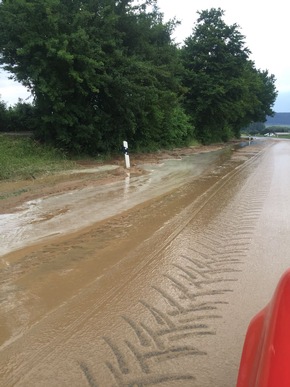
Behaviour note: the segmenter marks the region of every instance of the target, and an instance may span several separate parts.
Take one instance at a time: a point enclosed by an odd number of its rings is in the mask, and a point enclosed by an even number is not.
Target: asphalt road
[[[6,293],[1,295],[0,316],[2,345],[0,349],[0,386],[167,386],[230,387],[235,386],[243,342],[249,321],[269,300],[282,273],[290,266],[290,141],[268,140],[255,143],[238,150],[181,186],[63,240],[56,240],[19,253],[9,260],[10,269],[2,271],[1,284],[6,283]]]

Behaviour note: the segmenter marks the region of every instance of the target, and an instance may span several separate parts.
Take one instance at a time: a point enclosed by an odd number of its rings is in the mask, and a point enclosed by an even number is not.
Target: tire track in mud
[[[122,317],[134,334],[135,340],[124,338],[121,343],[111,337],[103,337],[111,354],[104,364],[112,377],[113,385],[122,386],[142,386],[162,384],[171,385],[200,385],[194,372],[185,373],[183,365],[176,366],[173,361],[182,358],[191,358],[191,370],[195,369],[195,358],[207,357],[206,337],[216,334],[214,321],[224,318],[219,306],[228,304],[226,295],[233,290],[233,283],[237,281],[239,274],[243,269],[243,264],[255,225],[262,210],[267,195],[272,172],[270,167],[262,183],[257,190],[254,174],[223,212],[208,224],[206,228],[200,230],[198,226],[200,219],[204,217],[204,212],[215,206],[215,195],[222,195],[222,188],[244,170],[256,161],[255,156],[237,172],[229,174],[222,185],[196,212],[194,218],[190,216],[190,223],[175,235],[174,242],[179,239],[185,239],[188,244],[181,246],[182,253],[176,256],[170,272],[162,275],[165,279],[161,285],[151,285],[160,300],[153,304],[145,298],[138,301],[144,308],[144,313],[138,317]],[[86,374],[89,385],[104,385],[104,379],[99,376],[99,384],[92,384]],[[161,371],[160,364],[167,362],[167,369]],[[146,313],[151,317],[150,324],[143,322],[148,320]],[[181,233],[186,233],[190,235],[182,238]],[[94,371],[87,368],[89,375]]]
[[[227,294],[232,291],[243,266],[252,233],[266,197],[271,176],[270,167],[258,191],[255,182],[255,175],[259,173],[258,162],[262,154],[258,154],[224,177],[146,242],[133,254],[148,253],[146,261],[140,262],[127,279],[113,289],[116,295],[131,282],[138,282],[142,277],[142,269],[164,254],[169,261],[160,273],[161,281],[154,278],[149,286],[149,293],[154,295],[153,300],[145,295],[137,301],[139,314],[126,312],[118,317],[124,330],[121,338],[111,332],[98,339],[98,348],[102,348],[101,361],[93,362],[99,357],[98,349],[91,359],[75,356],[75,365],[79,370],[78,377],[90,386],[114,386],[179,385],[200,385],[195,370],[208,354],[207,339],[216,334],[215,322],[223,318],[222,310],[227,304]],[[78,330],[97,311],[97,304],[81,316],[73,320],[62,335],[51,341],[49,345],[34,353],[32,357],[46,364],[53,363],[54,358],[65,358],[65,347]],[[21,367],[14,373],[13,380],[25,385],[30,376],[29,362]],[[230,184],[236,192],[232,201],[228,203],[225,192]],[[239,185],[243,174],[245,183],[240,189]],[[254,171],[248,179],[249,169]],[[217,197],[219,202],[221,208],[217,208]],[[20,381],[24,371],[26,377]],[[225,195],[225,200],[220,199]]]

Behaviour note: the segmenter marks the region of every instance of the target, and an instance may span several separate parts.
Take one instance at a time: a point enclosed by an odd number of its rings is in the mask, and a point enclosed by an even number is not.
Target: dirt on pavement
[[[76,161],[76,170],[72,171],[65,171],[61,173],[45,175],[37,178],[32,177],[28,180],[8,180],[0,181],[0,214],[15,211],[17,207],[25,202],[46,196],[59,194],[90,186],[107,184],[113,182],[124,179],[127,175],[128,170],[126,170],[123,156],[119,155],[101,164],[99,161],[87,160]],[[182,157],[194,154],[213,151],[239,143],[241,141],[237,140],[224,144],[218,144],[206,146],[195,146],[183,148],[176,148],[172,150],[166,150],[153,153],[142,153],[129,155],[131,160],[130,176],[139,176],[147,172],[142,167],[143,164],[154,164],[159,163],[165,159],[179,159]],[[114,169],[101,168],[106,165],[114,166]]]
[[[75,231],[56,235],[3,255],[0,263],[0,384],[10,386],[145,386],[232,387],[235,383],[245,331],[250,319],[269,299],[280,275],[289,265],[289,220],[290,214],[289,189],[290,142],[263,140],[227,153],[225,157],[210,159],[210,167],[195,176],[185,174],[185,183],[127,209]],[[139,179],[154,179],[141,165],[162,163],[164,159],[179,158],[194,153],[221,149],[224,145],[214,147],[179,149],[169,152],[131,156],[132,170],[139,178],[130,180],[129,189],[125,184],[127,176],[122,156],[105,165],[94,174],[77,172],[35,180],[28,186],[10,182],[6,187],[6,203],[10,213],[19,205],[32,198],[57,197],[60,211],[67,211],[63,205],[73,192],[94,185],[93,194],[98,203],[87,197],[88,207],[94,213],[101,207],[99,200],[103,196],[107,207],[113,206],[112,196],[108,195],[108,188],[112,182],[120,183],[118,200],[125,203],[128,198],[126,189],[140,196],[144,187]],[[66,215],[47,220],[50,213],[43,211],[30,227],[38,231],[47,222],[53,230]],[[80,211],[71,218],[79,228],[80,217],[88,216],[83,200]],[[210,154],[203,158],[197,157],[191,167],[199,170],[198,159],[201,164]],[[97,166],[84,161],[81,170],[93,169]],[[165,184],[168,179],[166,174],[158,183]],[[96,195],[96,186],[101,186],[101,196]],[[171,179],[177,179],[181,173],[178,169]],[[63,193],[65,197],[61,202],[58,193]],[[22,227],[32,219],[27,216]],[[111,165],[115,167],[110,170],[105,169]],[[42,205],[39,200],[34,207]]]

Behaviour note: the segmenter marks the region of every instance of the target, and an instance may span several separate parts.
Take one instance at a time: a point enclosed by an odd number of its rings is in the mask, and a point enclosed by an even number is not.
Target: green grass
[[[192,139],[189,144],[189,146],[199,146],[202,144],[200,142],[194,139]]]
[[[62,170],[72,168],[75,164],[72,162],[67,160],[64,154],[53,148],[41,145],[31,138],[14,136],[0,135],[0,180],[9,179],[18,179],[35,178],[40,175],[53,173]]]
[[[23,193],[28,192],[28,189],[19,189],[19,190],[11,192],[1,195],[0,196],[0,200],[6,199],[12,197],[20,195]]]

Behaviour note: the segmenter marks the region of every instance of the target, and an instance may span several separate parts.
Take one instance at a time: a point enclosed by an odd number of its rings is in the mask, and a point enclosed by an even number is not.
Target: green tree
[[[60,147],[75,151],[93,153],[100,150],[108,150],[119,147],[122,140],[126,138],[138,146],[147,146],[151,143],[171,144],[178,139],[180,143],[192,136],[192,127],[186,118],[182,120],[182,128],[176,124],[174,130],[169,130],[168,124],[176,122],[174,115],[185,116],[180,100],[183,92],[180,81],[176,75],[180,70],[177,47],[172,43],[170,35],[174,26],[173,22],[164,24],[156,4],[156,0],[144,0],[142,4],[135,5],[133,0],[3,0],[0,4],[0,61],[9,72],[32,92],[37,115],[41,120],[37,130],[38,136],[47,141],[52,141]],[[180,136],[175,134],[180,129]]]
[[[37,127],[37,122],[36,111],[35,106],[29,103],[25,102],[20,98],[17,103],[13,106],[8,108],[7,113],[7,125],[6,130],[9,131],[23,132],[24,131],[36,131]]]
[[[5,102],[1,100],[0,101],[0,131],[4,131],[7,130],[7,107]]]
[[[188,119],[181,120],[179,125],[176,125],[177,117],[186,116],[180,102],[183,92],[180,79],[177,75],[182,71],[178,50],[171,40],[171,34],[175,25],[174,21],[163,25],[162,16],[159,12],[155,1],[147,2],[152,8],[151,12],[146,12],[145,4],[142,8],[134,7],[129,10],[123,6],[125,2],[128,8],[128,1],[122,1],[117,9],[118,18],[117,29],[122,39],[122,55],[111,55],[109,59],[111,63],[107,66],[109,75],[111,75],[109,86],[106,90],[102,90],[100,98],[110,107],[111,117],[110,128],[114,133],[124,137],[124,135],[138,147],[175,145],[183,143],[193,136],[193,127],[189,123]],[[117,95],[118,104],[112,103]]]
[[[265,129],[265,124],[261,122],[252,122],[246,127],[242,129],[247,133],[251,135],[259,134],[263,132]]]
[[[5,69],[12,73],[17,80],[30,89],[34,97],[36,109],[41,120],[38,134],[45,139],[54,141],[61,147],[74,147],[72,143],[80,144],[85,147],[94,137],[90,135],[95,132],[94,105],[93,100],[98,91],[100,81],[97,74],[103,67],[101,48],[96,39],[92,40],[90,36],[93,32],[90,27],[83,28],[94,23],[95,14],[84,9],[83,1],[36,0],[32,1],[20,0],[13,1],[3,1],[0,6],[0,39],[2,50],[2,57],[1,62],[5,64]],[[94,133],[97,140],[99,135]]]
[[[246,126],[253,122],[265,122],[268,116],[272,116],[274,113],[272,107],[277,96],[277,92],[275,86],[275,78],[273,75],[269,75],[268,71],[257,70],[255,67],[253,62],[248,61],[244,68],[243,80],[241,78],[241,85],[243,89],[242,97],[238,102],[237,100],[236,108],[231,118],[231,124],[235,135],[239,137],[240,129]]]
[[[249,61],[250,50],[245,46],[244,37],[240,32],[236,24],[228,26],[223,20],[224,10],[213,8],[209,10],[199,12],[199,18],[191,36],[186,39],[182,52],[182,57],[185,69],[184,78],[184,84],[187,89],[185,101],[186,110],[191,117],[196,129],[198,139],[205,143],[216,141],[225,141],[234,135],[238,136],[241,128],[254,120],[266,120],[266,115],[271,114],[271,107],[275,101],[276,95],[274,84],[274,77],[256,70],[253,62]]]

